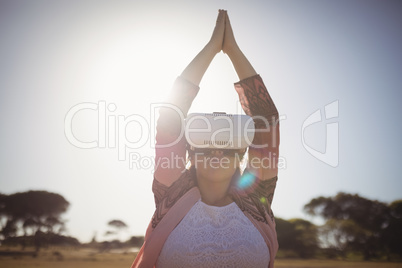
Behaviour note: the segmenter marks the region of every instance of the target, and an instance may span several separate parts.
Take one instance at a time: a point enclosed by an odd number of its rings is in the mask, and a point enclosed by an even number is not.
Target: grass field
[[[135,255],[134,253],[99,253],[95,251],[82,249],[80,250],[67,250],[49,249],[47,250],[42,250],[37,257],[27,256],[4,256],[0,256],[0,267],[5,268],[49,268],[53,267],[62,268],[102,268],[111,267],[116,268],[120,267],[125,268],[129,268],[134,259]],[[275,262],[275,267],[282,267],[315,268],[321,267],[326,268],[336,268],[340,267],[345,268],[400,268],[402,267],[402,263],[368,262],[352,262],[329,260],[300,260],[278,259]]]

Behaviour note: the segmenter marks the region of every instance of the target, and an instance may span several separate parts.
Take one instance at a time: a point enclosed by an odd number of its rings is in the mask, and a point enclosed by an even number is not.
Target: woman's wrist
[[[204,49],[209,55],[213,57],[217,54],[222,50],[222,45],[215,42],[211,40],[205,45]]]
[[[246,78],[251,77],[257,74],[255,70],[243,53],[238,47],[237,49],[231,50],[229,55],[229,52],[228,55],[233,65],[240,80],[242,80]]]
[[[214,48],[213,44],[208,43],[205,46],[190,63],[184,70],[181,75],[181,77],[189,81],[195,85],[199,85],[200,82],[205,72],[209,66],[211,62],[217,53],[215,48]]]
[[[231,58],[239,57],[237,56],[243,53],[242,52],[237,44],[238,43],[231,45],[230,47],[226,47],[225,51],[224,49],[224,53],[225,53]]]

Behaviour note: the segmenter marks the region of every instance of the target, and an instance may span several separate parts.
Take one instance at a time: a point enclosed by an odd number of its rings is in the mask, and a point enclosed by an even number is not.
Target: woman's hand
[[[220,9],[218,15],[215,27],[210,40],[207,45],[212,49],[213,52],[217,54],[218,53],[222,50],[223,43],[225,31],[225,23],[226,11]]]
[[[226,10],[225,13],[225,28],[222,49],[224,53],[228,55],[233,65],[240,80],[253,76],[257,74],[253,67],[243,53],[239,47],[234,37],[233,31]]]
[[[233,32],[227,12],[225,12],[225,31],[224,36],[223,45],[222,49],[224,53],[229,55],[233,53],[237,50],[239,50],[239,48],[236,42]]]

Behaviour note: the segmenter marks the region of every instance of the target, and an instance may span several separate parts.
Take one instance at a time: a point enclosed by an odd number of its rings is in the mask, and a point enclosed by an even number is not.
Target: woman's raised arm
[[[210,40],[202,50],[198,54],[189,64],[184,70],[180,76],[195,85],[199,85],[200,82],[207,69],[215,56],[218,53],[222,50],[223,40],[224,35],[225,31],[225,19],[226,11],[222,10],[219,10],[215,28],[212,35]]]
[[[157,182],[153,185],[160,185],[158,182],[165,186],[169,186],[181,176],[186,166],[186,142],[182,132],[184,124],[183,120],[186,116],[191,105],[199,90],[199,84],[203,76],[216,54],[220,52],[222,48],[225,26],[225,16],[226,12],[220,9],[218,15],[214,30],[210,39],[206,45],[188,65],[177,79],[170,94],[168,102],[170,107],[164,107],[160,109],[160,114],[157,125],[155,168],[155,178]],[[154,187],[154,192],[163,187]]]
[[[266,88],[261,78],[254,69],[251,64],[240,49],[235,39],[228,15],[226,13],[225,24],[225,33],[223,47],[223,52],[228,55],[233,65],[240,80],[235,86],[237,92],[243,109],[249,116],[253,117],[256,128],[256,133],[252,144],[249,149],[249,157],[247,170],[252,173],[261,180],[267,180],[276,177],[278,172],[279,142],[279,129],[278,112],[273,101]]]
[[[235,39],[233,32],[227,12],[225,12],[225,32],[222,49],[224,53],[228,55],[233,65],[240,80],[253,76],[257,74],[253,67],[240,49]]]

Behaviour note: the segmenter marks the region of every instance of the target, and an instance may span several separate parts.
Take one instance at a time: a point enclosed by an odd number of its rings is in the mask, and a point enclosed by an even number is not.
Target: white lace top
[[[211,268],[216,267],[251,267],[255,268],[262,267],[267,268],[270,258],[268,248],[262,236],[252,223],[237,206],[234,202],[224,207],[217,207],[208,205],[199,200],[190,210],[184,218],[170,234],[165,243],[158,259],[156,268],[207,267]]]

